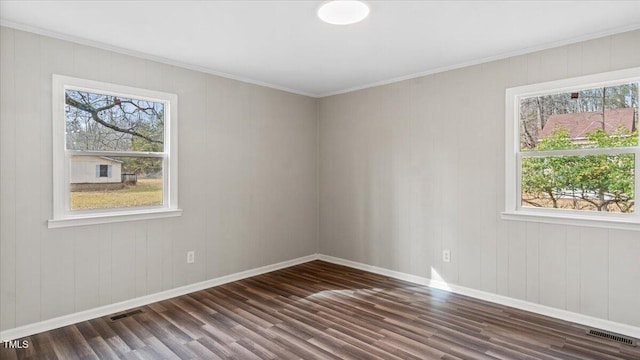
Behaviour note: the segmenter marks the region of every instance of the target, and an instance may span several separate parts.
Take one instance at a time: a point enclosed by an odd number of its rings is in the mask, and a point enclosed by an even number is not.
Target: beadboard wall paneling
[[[318,140],[316,99],[240,82],[13,29],[2,27],[0,31],[0,199],[1,305],[0,330],[5,330],[206,280],[317,253],[317,156]],[[179,197],[184,216],[176,218],[48,230],[46,221],[52,217],[51,114],[52,77],[53,73],[174,93],[178,94],[179,160]],[[186,264],[187,250],[196,250],[196,264]]]
[[[571,77],[640,66],[640,30],[602,38],[354,92],[320,99],[320,253],[371,265],[431,278],[441,277],[446,282],[640,327],[637,305],[640,301],[640,267],[640,234],[636,232],[500,220],[504,205],[504,98],[505,88]],[[442,263],[442,249],[451,249],[451,263]]]
[[[317,100],[17,30],[0,28],[0,331],[307,255],[315,252],[425,277],[640,327],[640,288],[632,285],[640,282],[640,236],[634,232],[500,220],[504,200],[504,88],[636,66],[640,66],[640,31],[630,32]],[[52,214],[51,160],[51,77],[54,73],[177,93],[179,98],[180,162],[180,206],[185,210],[183,217],[49,230],[45,224]],[[196,264],[186,265],[187,250],[196,250]],[[441,262],[441,250],[451,249],[451,263]]]

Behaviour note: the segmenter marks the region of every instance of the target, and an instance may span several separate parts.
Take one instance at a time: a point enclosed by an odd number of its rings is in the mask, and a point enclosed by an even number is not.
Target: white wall
[[[500,220],[500,212],[504,210],[504,126],[505,88],[516,86],[631,67],[640,66],[640,30],[599,39],[331,97],[320,99],[320,253],[431,278],[436,271],[446,282],[640,327],[640,233],[636,232],[576,227]],[[441,249],[451,249],[451,263],[441,262]]]
[[[70,183],[121,183],[122,178],[121,173],[122,163],[96,156],[70,156]],[[112,167],[111,176],[103,177],[96,177],[96,165],[108,165]]]
[[[4,330],[221,276],[310,254],[317,253],[317,100],[192,71],[3,27],[0,31],[0,294],[0,329]],[[48,230],[46,222],[52,215],[52,170],[51,97],[53,73],[175,93],[179,99],[179,196],[184,215],[178,218]],[[196,264],[186,264],[187,250],[196,250]]]

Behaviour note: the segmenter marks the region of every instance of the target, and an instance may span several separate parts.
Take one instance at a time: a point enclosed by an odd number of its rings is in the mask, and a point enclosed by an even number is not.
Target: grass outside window
[[[145,207],[162,205],[163,196],[162,179],[139,179],[135,185],[114,186],[110,188],[107,183],[102,189],[79,190],[70,192],[70,205],[71,209],[76,210],[104,209],[115,208]]]

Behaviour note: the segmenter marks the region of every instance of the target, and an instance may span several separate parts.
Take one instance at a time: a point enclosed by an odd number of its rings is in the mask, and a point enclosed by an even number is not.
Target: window
[[[171,94],[63,76],[53,75],[53,145],[54,213],[48,227],[58,227],[133,220],[181,215],[177,202],[177,96]]]
[[[506,202],[503,218],[635,229],[640,229],[640,212],[637,208],[640,185],[640,146],[638,138],[638,117],[640,90],[640,67],[625,70],[508,89],[506,93]]]
[[[98,165],[97,171],[98,173],[97,177],[111,177],[110,173],[111,173],[110,165]]]

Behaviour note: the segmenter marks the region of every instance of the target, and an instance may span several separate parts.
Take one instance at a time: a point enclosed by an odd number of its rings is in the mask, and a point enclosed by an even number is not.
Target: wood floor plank
[[[107,344],[108,344],[112,351],[116,353],[120,358],[125,358],[125,354],[126,354],[132,351],[122,339],[118,336],[116,336],[105,339]]]
[[[0,358],[5,359],[338,359],[606,359],[640,359],[640,348],[586,335],[586,328],[579,325],[371,273],[320,261],[313,261],[303,264],[227,284],[138,308],[143,312],[115,320],[107,316],[23,338],[31,345],[25,349],[0,348]]]

